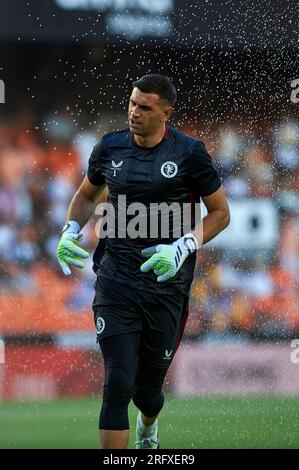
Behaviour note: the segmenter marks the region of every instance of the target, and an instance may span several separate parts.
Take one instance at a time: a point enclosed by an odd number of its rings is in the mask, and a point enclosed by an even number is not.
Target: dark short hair
[[[170,79],[166,76],[159,74],[148,74],[143,76],[137,80],[133,82],[133,87],[137,87],[141,91],[145,93],[154,93],[158,95],[161,100],[165,100],[173,107],[177,98],[177,94],[175,86],[172,83]]]

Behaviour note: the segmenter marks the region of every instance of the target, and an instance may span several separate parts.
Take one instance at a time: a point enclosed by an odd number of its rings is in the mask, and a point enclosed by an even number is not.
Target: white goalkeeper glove
[[[194,234],[188,233],[170,245],[164,244],[156,245],[142,250],[141,254],[146,257],[150,257],[146,262],[141,265],[140,270],[143,272],[147,272],[152,269],[157,276],[157,282],[163,282],[168,280],[175,276],[188,256],[199,249],[199,244]]]
[[[71,271],[69,265],[72,264],[81,269],[84,267],[84,262],[80,259],[89,257],[89,253],[78,246],[78,243],[82,240],[83,236],[80,232],[80,227],[78,223],[74,221],[68,221],[63,228],[60,240],[57,249],[57,258],[60,265],[65,275],[70,275]]]

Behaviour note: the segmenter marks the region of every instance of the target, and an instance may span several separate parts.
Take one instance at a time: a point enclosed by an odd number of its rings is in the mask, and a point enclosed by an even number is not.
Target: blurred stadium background
[[[161,422],[162,448],[261,447],[299,447],[299,367],[295,347],[299,332],[299,103],[291,100],[291,82],[299,77],[296,1],[234,2],[185,2],[178,0],[142,2],[103,0],[63,0],[27,1],[11,0],[0,3],[0,79],[5,83],[5,104],[0,104],[0,335],[5,347],[5,360],[0,365],[0,447],[16,448],[97,447],[97,426],[103,370],[101,356],[96,345],[91,307],[94,277],[91,260],[85,270],[65,279],[56,261],[55,251],[69,201],[85,172],[92,147],[105,132],[125,127],[127,102],[132,80],[150,71],[168,74],[177,86],[179,98],[171,125],[205,142],[223,179],[231,209],[232,220],[229,228],[200,251],[191,295],[190,313],[182,346],[175,358],[164,389],[169,395]],[[92,221],[84,230],[85,246],[92,252],[97,242]],[[131,419],[133,424],[137,412],[131,407]]]

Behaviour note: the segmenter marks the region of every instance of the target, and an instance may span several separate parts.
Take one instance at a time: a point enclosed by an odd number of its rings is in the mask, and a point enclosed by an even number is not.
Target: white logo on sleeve
[[[172,178],[177,174],[178,168],[177,164],[173,162],[169,161],[166,161],[161,167],[161,173],[164,177],[168,178]]]
[[[99,316],[96,321],[96,329],[98,334],[101,334],[103,331],[105,327],[105,322],[104,318],[103,318]]]
[[[116,172],[121,170],[121,167],[123,163],[123,161],[121,161],[118,163],[116,163],[116,162],[112,160],[112,165],[111,170],[113,170],[113,174],[114,178],[116,176]]]
[[[172,351],[173,350],[169,351],[166,349],[165,354],[163,358],[163,359],[168,360],[170,360],[171,359]]]

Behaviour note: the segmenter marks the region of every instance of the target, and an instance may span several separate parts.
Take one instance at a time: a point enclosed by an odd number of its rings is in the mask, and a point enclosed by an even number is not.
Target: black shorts
[[[99,342],[106,337],[133,332],[140,332],[141,345],[148,363],[162,367],[169,365],[178,346],[182,336],[188,313],[188,295],[182,293],[157,295],[150,292],[131,288],[122,283],[98,276],[95,286],[95,296],[93,304],[94,318],[97,331],[97,338]]]

